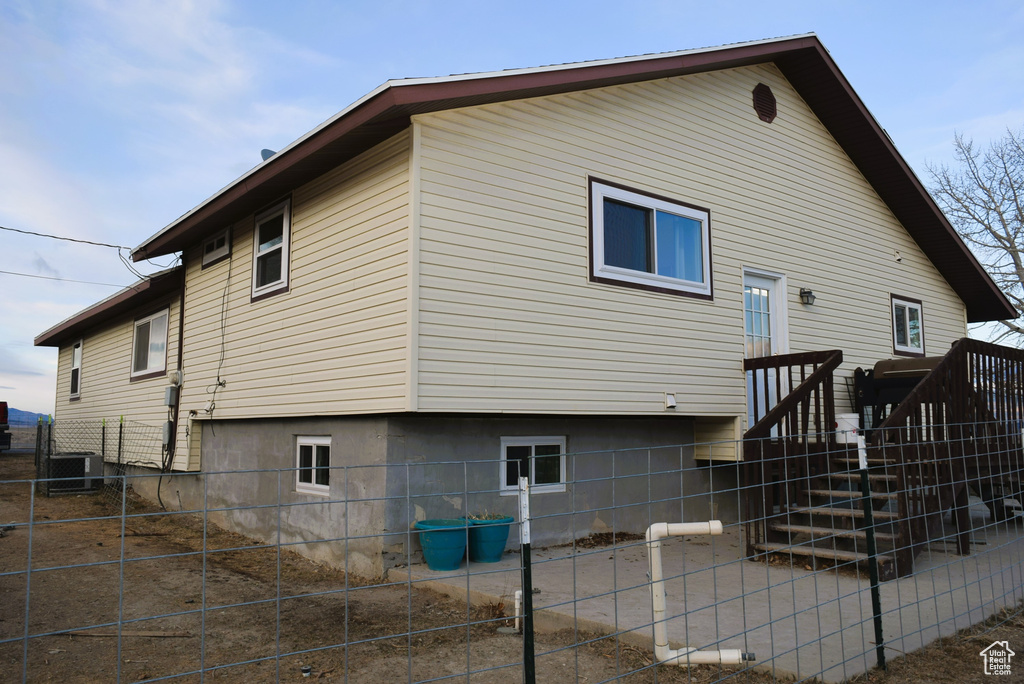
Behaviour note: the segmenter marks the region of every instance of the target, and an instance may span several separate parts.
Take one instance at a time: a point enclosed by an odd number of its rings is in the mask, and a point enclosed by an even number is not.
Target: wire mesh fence
[[[987,443],[980,425],[945,434],[942,444],[892,437],[871,449],[829,441],[816,451],[791,453],[777,435],[753,445],[763,458],[742,463],[694,462],[695,445],[570,454],[561,481],[539,483],[529,459],[342,466],[299,462],[298,467],[169,475],[107,463],[106,490],[117,497],[45,496],[34,466],[15,478],[6,464],[0,486],[0,520],[9,521],[1,562],[0,655],[12,680],[28,681],[47,676],[116,681],[281,680],[306,674],[334,681],[653,681],[845,680],[995,614],[1019,615],[1024,597],[1024,510],[1021,506],[1022,446],[1003,430],[998,441]],[[98,436],[83,429],[79,443],[53,438],[50,454],[85,452]],[[518,491],[496,483],[513,481],[523,469],[528,485]],[[162,483],[164,509],[152,504]],[[313,494],[303,485],[320,482],[325,488]]]
[[[115,476],[124,474],[128,468],[139,466],[160,467],[163,462],[162,428],[122,418],[109,424],[106,420],[76,420],[40,421],[37,426],[35,466],[41,494],[54,494],[99,490],[114,506],[121,501],[120,485],[124,482]],[[129,488],[126,499],[133,506],[138,498]],[[105,478],[105,470],[115,478]]]

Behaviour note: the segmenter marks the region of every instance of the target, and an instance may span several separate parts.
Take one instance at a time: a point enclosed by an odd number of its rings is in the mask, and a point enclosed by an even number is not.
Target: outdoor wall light
[[[808,305],[813,305],[816,298],[814,294],[811,289],[807,288],[801,288],[799,292],[800,299],[803,304]]]

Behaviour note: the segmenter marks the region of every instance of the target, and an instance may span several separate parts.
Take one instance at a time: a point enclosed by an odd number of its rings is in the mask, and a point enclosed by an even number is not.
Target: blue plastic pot
[[[420,544],[429,569],[437,571],[447,571],[459,569],[462,560],[466,552],[466,536],[467,528],[465,520],[453,519],[434,519],[416,522],[415,528],[420,531]]]
[[[472,526],[469,530],[469,559],[473,562],[493,563],[501,560],[505,549],[510,529],[510,525],[514,522],[514,518],[507,516],[502,518],[482,520],[471,519]]]

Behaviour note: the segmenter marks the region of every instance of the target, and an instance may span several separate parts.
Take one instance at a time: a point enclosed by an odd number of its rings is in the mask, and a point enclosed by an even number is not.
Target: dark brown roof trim
[[[108,298],[78,313],[37,336],[34,341],[35,346],[59,347],[70,339],[81,339],[86,331],[102,322],[126,313],[180,290],[184,275],[184,268],[180,266],[158,273],[139,281]]]
[[[1017,312],[976,260],[851,87],[815,34],[741,44],[712,49],[461,77],[390,82],[255,169],[136,248],[132,255],[136,261],[183,250],[207,235],[252,213],[269,201],[317,177],[406,128],[414,114],[562,93],[769,62],[775,63],[839,143],[966,305],[969,322],[1016,318]]]

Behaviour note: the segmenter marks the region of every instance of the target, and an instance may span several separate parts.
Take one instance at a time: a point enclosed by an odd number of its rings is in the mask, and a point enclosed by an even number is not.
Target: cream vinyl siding
[[[167,407],[163,405],[167,378],[163,373],[156,377],[132,381],[131,372],[134,326],[136,319],[169,307],[166,369],[177,369],[179,312],[179,297],[168,302],[145,307],[132,316],[118,318],[83,336],[80,400],[69,400],[72,340],[64,344],[59,349],[55,421],[64,422],[69,432],[96,441],[92,447],[85,444],[76,447],[100,452],[100,422],[105,419],[107,426],[105,461],[117,462],[118,423],[121,417],[130,422],[126,428],[126,456],[122,460],[142,465],[159,466],[161,461],[163,424],[168,418]],[[175,465],[181,469],[188,468],[183,456]]]
[[[420,410],[570,413],[664,414],[664,392],[676,392],[679,415],[745,416],[742,275],[744,267],[780,272],[788,277],[789,345],[791,352],[841,348],[846,358],[841,374],[892,356],[890,292],[923,300],[927,354],[940,354],[965,333],[963,305],[831,136],[772,64],[418,116],[420,247],[417,402]],[[589,282],[588,176],[710,209],[713,301]],[[752,90],[759,81],[770,85],[777,99],[779,115],[771,125],[760,121],[752,107]],[[799,304],[799,287],[811,287],[818,299],[812,308]],[[841,382],[836,397],[846,401]]]
[[[406,405],[408,324],[409,218],[409,135],[406,131],[292,193],[289,291],[251,302],[253,215],[233,225],[230,258],[203,270],[198,249],[187,253],[185,381],[181,416],[194,409],[198,421],[212,416],[207,412],[211,399],[216,404],[212,417],[220,419],[403,411]],[[226,385],[216,388],[218,376]],[[282,198],[267,198],[270,205]]]

